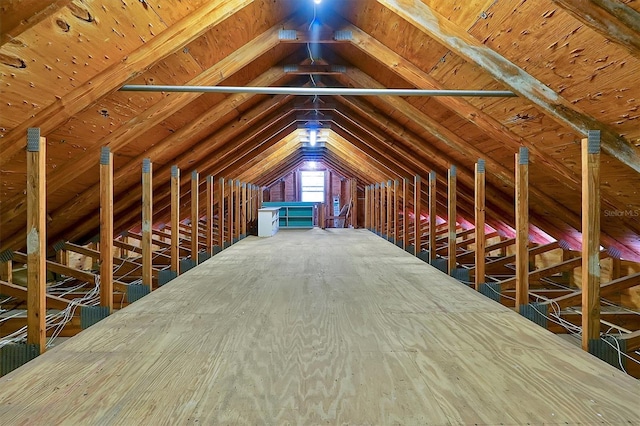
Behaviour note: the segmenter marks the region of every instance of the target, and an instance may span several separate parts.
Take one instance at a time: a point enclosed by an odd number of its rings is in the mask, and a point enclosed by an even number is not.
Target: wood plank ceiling
[[[153,160],[156,221],[167,220],[170,165],[177,164],[183,171],[183,202],[188,203],[190,170],[268,186],[312,157],[346,177],[356,177],[360,188],[367,184],[437,171],[439,179],[438,204],[446,206],[446,171],[452,164],[458,166],[459,217],[473,222],[473,165],[480,157],[487,161],[487,222],[499,230],[514,228],[514,155],[522,145],[531,149],[530,181],[532,234],[546,234],[580,247],[580,141],[589,129],[602,131],[602,245],[619,251],[624,258],[640,261],[640,109],[640,36],[635,26],[640,20],[640,1],[522,0],[388,0],[366,1],[257,0],[173,1],[148,0],[62,1],[51,2],[4,0],[1,5],[0,68],[1,87],[0,134],[0,251],[25,246],[26,129],[38,126],[47,140],[47,204],[49,245],[60,239],[81,241],[98,233],[100,147],[109,146],[115,154],[115,231],[122,232],[140,221],[140,166],[145,156]],[[123,84],[397,88],[511,90],[519,95],[514,98],[308,96],[193,93],[147,93],[119,91]],[[301,146],[299,124],[316,111],[331,124],[326,145],[315,152]],[[280,40],[281,29],[297,30],[296,40]],[[287,72],[287,65],[298,65],[298,72]]]

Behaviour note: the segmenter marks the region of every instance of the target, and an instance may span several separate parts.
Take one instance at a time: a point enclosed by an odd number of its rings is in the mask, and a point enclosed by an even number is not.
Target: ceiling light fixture
[[[316,145],[317,139],[317,133],[318,133],[317,129],[313,128],[312,128],[308,130],[309,136],[309,142],[310,146],[314,147]]]

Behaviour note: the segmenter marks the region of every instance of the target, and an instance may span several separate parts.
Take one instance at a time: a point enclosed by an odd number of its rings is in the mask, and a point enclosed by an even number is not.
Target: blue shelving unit
[[[313,228],[314,224],[314,210],[316,202],[264,202],[262,207],[279,207],[279,228]]]

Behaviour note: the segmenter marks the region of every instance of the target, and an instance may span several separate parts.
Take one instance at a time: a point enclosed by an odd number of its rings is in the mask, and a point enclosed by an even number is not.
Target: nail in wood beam
[[[402,246],[403,250],[407,249],[409,237],[409,223],[408,204],[408,200],[409,182],[407,178],[403,178],[403,192],[402,201],[403,223],[403,236],[402,238],[403,242]]]
[[[198,265],[199,239],[199,174],[195,169],[191,175],[191,259],[194,265]]]
[[[44,353],[46,349],[46,245],[46,175],[45,158],[46,139],[40,136],[40,128],[29,128],[27,132],[27,234],[26,242],[27,246],[27,344],[37,345],[40,353]]]
[[[100,158],[100,268],[100,305],[108,308],[110,313],[113,311],[113,251],[114,247],[113,242],[113,154],[108,147],[102,147]]]
[[[214,209],[214,186],[215,180],[213,176],[209,175],[206,181],[206,249],[208,253],[212,256],[214,255]]]
[[[394,217],[393,221],[394,225],[393,236],[394,244],[397,245],[400,237],[399,232],[399,211],[400,207],[399,188],[399,181],[397,178],[394,182],[394,206],[393,204]]]
[[[417,257],[421,250],[421,228],[420,213],[422,208],[421,203],[421,179],[419,175],[415,175],[414,178],[414,253]]]
[[[436,253],[437,247],[436,247],[437,207],[436,199],[437,195],[437,177],[435,171],[431,171],[429,175],[429,198],[428,202],[429,214],[429,252],[430,262],[432,265],[436,257]]]
[[[529,242],[528,233],[529,224],[528,211],[528,172],[529,154],[527,148],[521,147],[515,158],[516,167],[515,180],[516,233],[516,308],[519,312],[521,307],[529,304],[529,261],[528,246]]]
[[[457,266],[456,257],[456,243],[457,237],[456,226],[457,210],[456,185],[457,181],[456,170],[456,166],[452,165],[448,172],[448,273],[451,275]]]
[[[600,331],[600,266],[599,262],[600,242],[600,195],[599,191],[600,167],[600,131],[589,131],[587,138],[582,140],[582,283],[582,348],[588,351],[590,342],[599,339]]]
[[[485,160],[479,159],[475,166],[475,289],[479,291],[480,287],[485,281],[485,263],[486,257],[485,249],[486,245],[485,234]]]
[[[152,210],[152,164],[150,158],[144,158],[142,168],[142,239],[141,243],[142,247],[142,284],[148,286],[150,291],[153,291],[152,284]],[[172,232],[178,232],[178,229],[172,229]]]
[[[180,170],[176,164],[171,167],[170,189],[171,191],[171,270],[177,275],[179,274],[180,252],[179,253],[180,239],[180,232],[179,228],[180,216]]]

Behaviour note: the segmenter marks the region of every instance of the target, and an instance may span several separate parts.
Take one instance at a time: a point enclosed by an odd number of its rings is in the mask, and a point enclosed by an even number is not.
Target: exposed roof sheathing
[[[25,246],[26,128],[39,127],[47,140],[48,241],[83,239],[98,234],[99,148],[109,146],[115,154],[115,221],[117,233],[140,221],[140,164],[148,156],[154,164],[154,205],[158,221],[167,216],[170,165],[177,164],[183,171],[183,197],[188,200],[190,170],[268,185],[312,157],[362,185],[437,171],[439,179],[439,205],[446,205],[446,168],[457,165],[459,214],[473,223],[473,165],[480,157],[487,161],[487,221],[497,229],[513,226],[514,155],[522,145],[530,148],[530,182],[531,224],[552,236],[576,247],[580,244],[581,186],[580,141],[589,129],[602,131],[602,246],[619,250],[624,258],[640,261],[640,109],[640,37],[634,23],[640,22],[640,1],[523,0],[323,1],[315,7],[312,0],[135,1],[131,0],[41,2],[10,0],[1,2],[0,67],[2,105],[0,115],[0,251]],[[328,96],[315,99],[308,96],[193,93],[146,93],[118,91],[124,84],[331,87],[509,90],[519,94],[517,98],[495,98]],[[300,144],[298,126],[313,109],[331,118],[327,145],[314,153]],[[285,72],[285,64],[320,71],[312,78],[299,72]],[[279,40],[279,29],[297,30],[297,40]],[[334,41],[334,31],[350,31],[351,39]],[[345,72],[327,72],[332,64],[346,67]],[[320,43],[311,38],[318,27]]]

